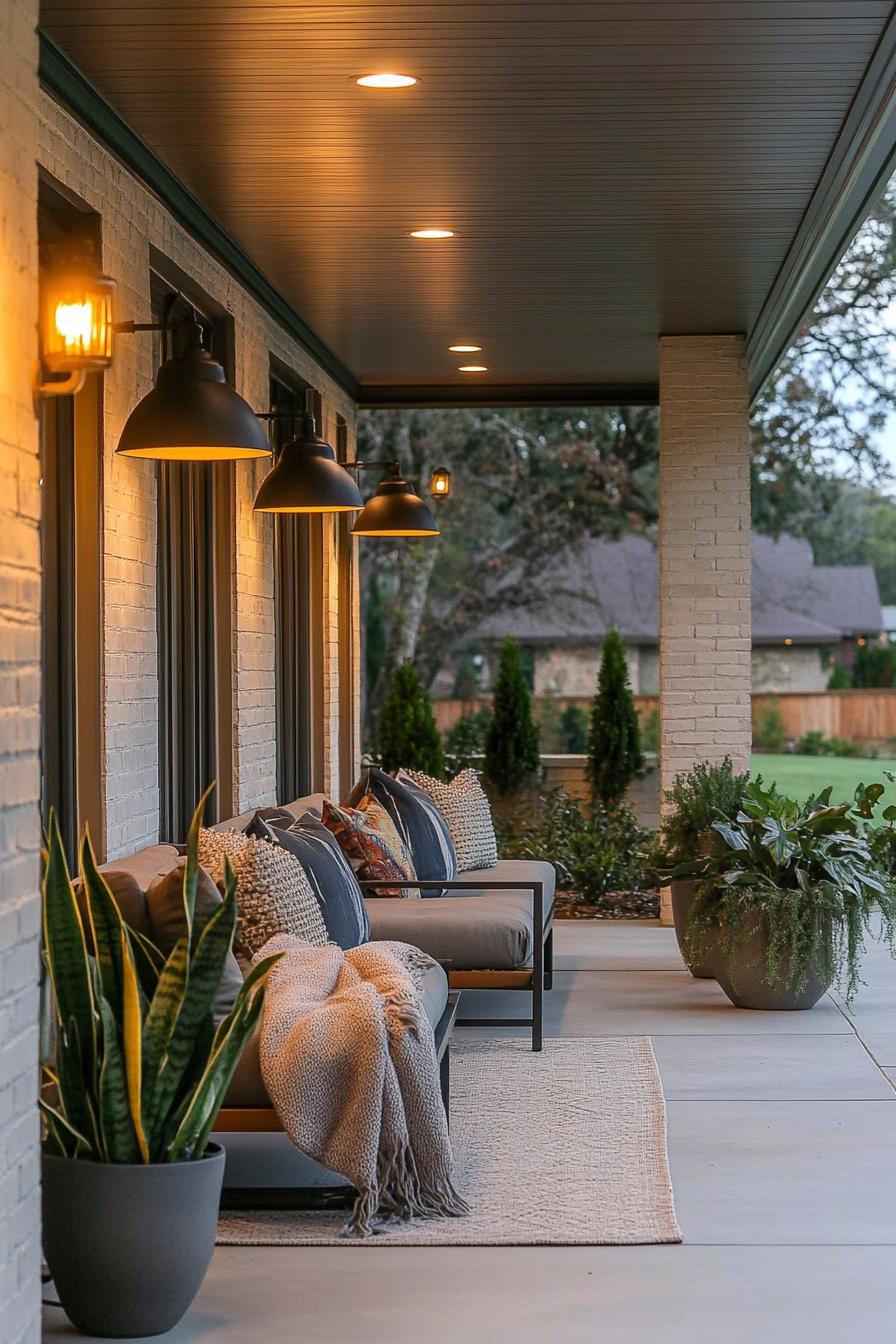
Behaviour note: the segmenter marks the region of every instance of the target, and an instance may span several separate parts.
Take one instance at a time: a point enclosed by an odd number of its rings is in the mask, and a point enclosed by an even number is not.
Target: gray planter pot
[[[797,993],[783,984],[768,984],[765,980],[765,963],[767,940],[765,928],[757,924],[756,930],[749,939],[738,945],[732,963],[720,956],[716,960],[716,979],[731,1003],[740,1008],[770,1011],[800,1011],[812,1008],[830,987],[830,980],[826,984],[815,973],[810,973],[803,989]],[[783,979],[786,983],[788,967],[785,963]]]
[[[43,1250],[61,1304],[72,1323],[85,1334],[119,1338],[159,1335],[171,1329],[187,1311],[207,1271],[214,1245],[225,1158],[219,1145],[209,1145],[204,1159],[170,1164],[118,1165],[43,1156]]]
[[[674,926],[679,948],[688,970],[696,978],[716,978],[715,960],[709,948],[698,962],[690,958],[685,949],[685,933],[690,910],[694,900],[698,884],[694,879],[678,879],[671,882],[670,889]]]

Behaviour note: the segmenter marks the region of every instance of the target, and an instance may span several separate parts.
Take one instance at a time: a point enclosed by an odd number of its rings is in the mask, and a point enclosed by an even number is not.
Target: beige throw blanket
[[[289,935],[277,935],[258,952],[256,961],[276,951],[286,952],[268,979],[259,1039],[262,1079],[286,1132],[299,1150],[349,1180],[359,1192],[346,1232],[367,1237],[382,1220],[461,1215],[468,1209],[453,1187],[451,1146],[441,1097],[432,1028],[422,1007],[419,990],[420,974],[433,963],[418,949],[396,942],[371,942],[345,952],[333,944],[318,948]]]

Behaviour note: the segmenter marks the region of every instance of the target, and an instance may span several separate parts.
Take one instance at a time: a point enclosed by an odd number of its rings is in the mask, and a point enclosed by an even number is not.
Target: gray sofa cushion
[[[114,859],[100,866],[100,871],[104,873],[111,871],[127,873],[134,877],[143,891],[147,891],[155,878],[166,873],[178,863],[180,856],[176,845],[158,844],[140,850],[136,853],[123,858]]]
[[[450,962],[449,970],[503,970],[524,968],[531,962],[534,948],[532,892],[524,889],[493,892],[484,888],[468,892],[450,892],[436,901],[423,902],[377,898],[367,900],[372,940],[398,940],[417,946],[438,960]],[[463,873],[462,881],[490,881],[541,880],[544,887],[544,918],[547,923],[553,904],[556,874],[551,863],[526,860],[500,860],[494,868]]]
[[[181,937],[186,934],[186,919],[183,902],[183,883],[186,860],[182,859],[168,873],[154,881],[145,896],[151,929],[150,938],[167,958]],[[232,950],[227,954],[220,983],[215,996],[212,1013],[216,1024],[230,1012],[243,982],[242,972]],[[202,928],[222,902],[222,895],[209,873],[200,866],[197,876],[194,934]]]
[[[228,1107],[269,1107],[270,1103],[262,1082],[259,1057],[259,1038],[257,1029],[243,1050],[224,1103]],[[445,973],[440,966],[434,966],[425,973],[423,984],[423,1006],[430,1024],[435,1028],[446,1006],[448,995],[448,985]]]

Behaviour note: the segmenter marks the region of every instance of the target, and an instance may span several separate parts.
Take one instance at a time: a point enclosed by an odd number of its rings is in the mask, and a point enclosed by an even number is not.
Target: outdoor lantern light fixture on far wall
[[[437,500],[447,499],[451,491],[452,478],[450,470],[444,467],[440,467],[433,471],[430,482],[430,494]]]
[[[277,455],[274,464],[258,490],[254,505],[256,511],[275,513],[308,514],[339,513],[362,510],[363,502],[357,484],[345,467],[338,462],[333,448],[317,434],[314,416],[307,412],[303,419],[301,433],[287,442]],[[282,413],[275,411],[261,418],[278,418]]]
[[[203,346],[203,327],[193,318],[177,325],[183,348],[163,362],[158,371],[154,388],[138,403],[127,420],[116,451],[119,455],[159,460],[187,462],[211,462],[268,456],[272,452],[264,429],[247,402],[227,383],[224,369]],[[161,324],[124,323],[117,329],[130,332],[149,329],[169,330]]]
[[[113,347],[113,297],[116,286],[114,280],[99,273],[89,248],[77,247],[61,253],[58,260],[41,276],[40,317],[40,351],[42,374],[38,384],[38,395],[72,395],[80,389],[88,372],[106,368],[111,364]]]

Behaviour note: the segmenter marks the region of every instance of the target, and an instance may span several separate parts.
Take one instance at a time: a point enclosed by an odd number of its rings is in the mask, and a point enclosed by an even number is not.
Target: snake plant
[[[262,1012],[265,977],[278,957],[265,958],[247,977],[228,1016],[214,1029],[211,1009],[237,925],[236,881],[226,864],[223,901],[204,922],[195,917],[199,832],[207,791],[197,807],[189,832],[183,890],[185,932],[166,959],[150,941],[125,923],[100,871],[86,832],[80,851],[81,907],[69,873],[57,821],[51,816],[43,872],[44,955],[50,984],[55,1021],[53,1058],[44,1064],[41,1102],[44,1150],[64,1157],[109,1163],[167,1163],[201,1157],[243,1047]]]

